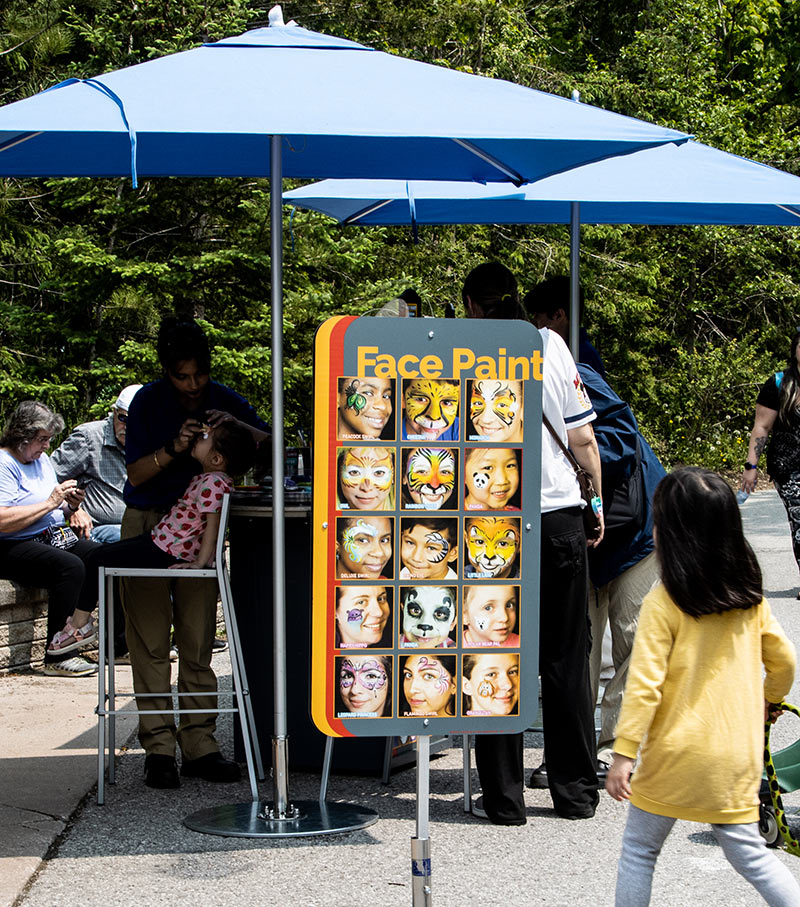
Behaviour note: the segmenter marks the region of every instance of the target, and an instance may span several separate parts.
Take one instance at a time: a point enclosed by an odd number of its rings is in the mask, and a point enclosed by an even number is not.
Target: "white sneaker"
[[[98,670],[98,665],[79,656],[75,656],[58,662],[45,663],[43,667],[44,674],[48,676],[79,677],[88,676],[96,674]]]

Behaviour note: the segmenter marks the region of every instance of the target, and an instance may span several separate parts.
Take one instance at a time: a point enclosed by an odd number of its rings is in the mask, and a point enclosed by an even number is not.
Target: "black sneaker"
[[[228,643],[226,639],[219,637],[215,637],[212,644],[212,653],[215,654],[228,650]]]
[[[238,764],[223,757],[221,753],[216,751],[193,760],[184,759],[181,768],[181,776],[199,778],[207,781],[217,783],[230,783],[239,781],[241,777],[241,771]]]
[[[549,786],[545,762],[543,761],[540,766],[533,770],[528,782],[528,787],[534,789],[548,789]]]
[[[145,760],[145,774],[144,781],[147,786],[156,789],[175,789],[180,787],[180,781],[176,761],[173,757],[161,754],[148,754]]]

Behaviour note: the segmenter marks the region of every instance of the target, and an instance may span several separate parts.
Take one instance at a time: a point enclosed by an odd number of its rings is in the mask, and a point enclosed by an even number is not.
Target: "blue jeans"
[[[107,524],[94,527],[91,532],[91,540],[103,544],[108,544],[120,541],[121,524]]]

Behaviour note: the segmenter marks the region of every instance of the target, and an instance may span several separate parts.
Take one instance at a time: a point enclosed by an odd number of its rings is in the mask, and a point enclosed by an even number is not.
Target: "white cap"
[[[136,384],[125,387],[121,392],[113,405],[115,409],[127,412],[134,396],[142,386],[141,384]]]

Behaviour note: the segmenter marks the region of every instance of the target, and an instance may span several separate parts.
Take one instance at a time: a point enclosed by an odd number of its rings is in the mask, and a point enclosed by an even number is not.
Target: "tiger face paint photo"
[[[371,378],[345,377],[338,379],[337,413],[337,437],[341,440],[368,440],[373,439],[394,440],[394,429],[392,421],[394,390],[394,379],[369,377]]]
[[[341,509],[372,510],[387,510],[394,509],[394,453],[384,448],[353,447],[340,449],[338,466],[339,486],[338,504]]]
[[[403,509],[419,509],[430,510],[451,509],[458,505],[456,497],[453,493],[456,486],[457,472],[455,451],[444,448],[416,448],[403,452]]]
[[[412,379],[404,381],[403,400],[403,429],[402,436],[404,440],[417,440],[431,442],[437,440],[459,440],[459,414],[460,382],[456,380],[437,379]]]
[[[465,573],[468,578],[497,578],[516,577],[519,573],[518,562],[521,534],[520,519],[516,517],[471,517],[465,519],[465,535],[467,563]]]
[[[519,442],[523,441],[523,387],[521,381],[513,380],[502,381],[491,379],[475,379],[467,382],[470,413],[470,429],[468,433],[469,440],[480,440],[494,442],[506,441]]]

